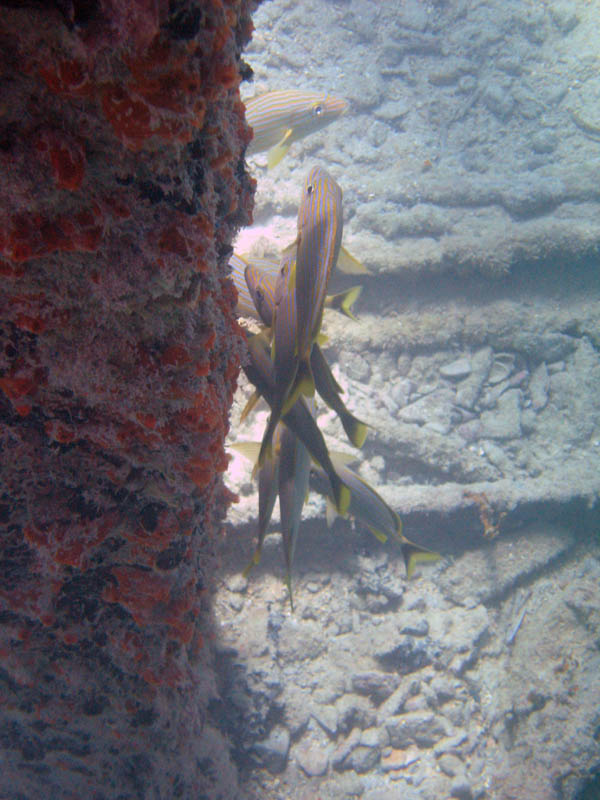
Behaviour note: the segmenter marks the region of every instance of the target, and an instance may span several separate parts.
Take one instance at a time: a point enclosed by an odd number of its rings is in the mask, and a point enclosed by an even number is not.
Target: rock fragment
[[[440,373],[443,377],[454,380],[464,379],[470,375],[472,371],[472,366],[471,362],[468,358],[462,357],[440,367]]]
[[[467,409],[473,408],[481,392],[483,384],[487,380],[493,361],[493,352],[491,347],[485,347],[474,353],[470,360],[471,370],[470,374],[458,384],[457,388],[455,401],[457,405]]]
[[[542,409],[546,406],[548,399],[548,395],[550,384],[550,379],[545,362],[542,362],[534,371],[530,379],[528,387],[532,405],[534,410],[538,411]]]
[[[352,676],[352,687],[353,691],[359,694],[363,694],[371,698],[374,703],[379,704],[391,695],[400,683],[400,679],[397,675],[390,673],[371,671],[373,672],[361,673]]]
[[[445,721],[428,711],[413,711],[387,719],[386,726],[392,747],[404,748],[411,744],[415,744],[422,748],[432,747],[438,740],[447,735],[448,731]]]
[[[329,764],[329,755],[326,748],[316,741],[310,741],[306,742],[302,741],[293,751],[296,760],[303,771],[310,777],[316,777],[326,774]]]
[[[287,728],[277,724],[271,731],[267,739],[254,744],[253,750],[259,758],[264,767],[269,771],[273,773],[281,773],[285,768],[290,745],[290,736]]]
[[[500,396],[495,409],[485,412],[481,415],[482,435],[486,438],[506,440],[521,437],[521,415],[522,393],[520,389],[509,389]]]

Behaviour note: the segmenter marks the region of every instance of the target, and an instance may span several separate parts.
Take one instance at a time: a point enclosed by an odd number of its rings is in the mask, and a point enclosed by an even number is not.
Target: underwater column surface
[[[220,477],[227,466],[223,445],[244,343],[233,312],[234,290],[225,270],[230,242],[238,228],[251,220],[254,184],[244,168],[243,152],[250,138],[238,89],[244,67],[239,54],[252,33],[250,13],[257,3],[240,0],[99,3],[3,4],[0,19],[0,156],[2,179],[0,246],[0,796],[15,798],[233,797],[237,780],[222,738],[203,723],[213,687],[207,595],[214,541],[230,497]]]

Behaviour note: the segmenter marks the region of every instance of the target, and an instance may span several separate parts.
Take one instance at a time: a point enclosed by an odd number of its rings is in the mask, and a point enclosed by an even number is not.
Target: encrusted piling
[[[250,37],[252,0],[94,0],[47,3],[0,2],[0,282],[0,797],[34,798],[231,797],[236,780],[219,737],[204,726],[212,683],[206,590],[211,569],[212,542],[229,499],[220,477],[227,465],[223,445],[244,343],[234,315],[235,291],[225,272],[231,241],[239,227],[250,223],[254,186],[244,167],[244,151],[250,137],[239,95],[241,50]]]

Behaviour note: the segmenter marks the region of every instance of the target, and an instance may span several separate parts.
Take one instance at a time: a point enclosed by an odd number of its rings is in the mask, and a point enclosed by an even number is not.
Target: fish
[[[292,613],[294,609],[291,577],[293,560],[295,552],[303,507],[308,491],[311,460],[310,455],[302,441],[284,424],[279,426],[276,432],[281,429],[279,441],[279,470],[278,485],[281,526],[286,574],[286,583],[288,590]],[[308,410],[314,414],[314,404]]]
[[[302,442],[315,462],[322,468],[329,481],[332,495],[338,513],[345,514],[350,504],[350,491],[340,478],[332,462],[323,437],[303,397],[299,397],[296,403],[283,417],[283,421]],[[248,379],[269,404],[271,404],[275,383],[274,366],[269,353],[269,343],[261,333],[249,337],[247,342],[249,359],[242,367]]]
[[[297,238],[295,291],[297,311],[296,351],[299,364],[297,381],[301,392],[309,397],[314,393],[314,380],[310,366],[310,354],[321,325],[325,297],[330,276],[336,264],[340,248],[343,228],[342,209],[342,191],[338,183],[323,168],[316,166],[310,170],[305,181],[298,213],[298,234]]]
[[[270,259],[260,258],[262,259],[247,259],[243,260],[245,280],[244,292],[245,296],[250,293],[255,307],[252,314],[248,313],[244,316],[258,316],[263,323],[269,328],[272,324],[272,318],[275,305],[275,293],[277,278],[280,269],[279,264]],[[362,291],[362,287],[357,285],[325,297],[325,308],[336,310],[353,320],[358,321],[352,309]]]
[[[237,254],[233,253],[229,261],[229,265],[231,269],[231,278],[235,286],[237,293],[237,297],[236,312],[238,316],[257,318],[257,314],[254,302],[245,279],[245,270],[248,265],[246,259]]]
[[[272,512],[276,493],[279,498],[281,529],[286,575],[286,580],[292,613],[294,609],[291,575],[303,507],[308,493],[311,458],[306,448],[298,438],[284,423],[280,422],[275,430],[273,455],[258,472],[259,492],[258,544],[251,560],[243,572],[245,578],[252,567],[259,563],[263,543]],[[251,461],[256,462],[260,444],[256,442],[237,442],[229,445]],[[314,404],[308,404],[310,413],[314,416]]]
[[[337,383],[318,344],[315,344],[312,349],[310,363],[317,391],[326,404],[335,411],[339,418],[349,440],[355,447],[360,448],[364,443],[367,433],[368,426],[356,417],[348,410],[340,396],[341,388]]]
[[[263,437],[258,461],[259,467],[269,452],[275,427],[283,415],[296,401],[299,392],[292,392],[298,368],[298,360],[295,354],[296,336],[296,309],[294,288],[295,284],[295,266],[292,252],[282,256],[281,265],[275,288],[272,322],[273,331],[271,352],[274,372],[274,383],[270,401],[271,413]]]
[[[278,275],[281,268],[280,266],[275,273],[263,269],[252,262],[247,265],[244,273],[247,290],[254,304],[258,316],[265,326],[272,327],[276,301],[276,292]]]
[[[251,569],[259,563],[264,540],[278,493],[280,462],[280,433],[278,429],[274,438],[273,453],[258,470],[258,541],[252,558],[242,573],[245,578]],[[252,443],[240,443],[237,449],[246,455],[243,445]]]
[[[342,244],[340,247],[336,268],[339,272],[350,275],[367,275],[371,274],[367,267],[348,251],[346,247]],[[273,257],[259,257],[247,255],[239,256],[247,263],[251,263],[255,266],[265,271],[275,274],[278,272],[280,259]],[[289,249],[296,251],[296,243],[296,239],[292,243],[284,248],[284,253]]]
[[[344,99],[324,93],[309,92],[297,90],[281,90],[268,92],[245,101],[247,122],[252,128],[253,138],[248,146],[246,153],[250,155],[268,150],[268,169],[275,167],[287,153],[291,145],[334,121],[347,111],[348,103]]]
[[[407,539],[402,532],[402,521],[398,515],[368,483],[346,465],[335,453],[331,457],[337,473],[350,490],[350,503],[346,514],[364,523],[377,539],[385,543],[390,536],[399,541],[406,569],[407,578],[411,578],[417,563],[437,561],[440,555]],[[326,475],[320,467],[313,465],[311,473],[310,486],[320,493],[330,497],[330,488]],[[328,513],[328,522],[332,516]]]
[[[326,404],[338,414],[350,442],[357,447],[362,447],[367,434],[367,426],[348,410],[339,395],[342,390],[333,376],[319,345],[315,343],[312,349],[310,361],[316,389]],[[257,309],[265,325],[271,326],[275,308],[275,291],[270,273],[266,275],[252,265],[248,265],[245,272],[247,284]],[[284,344],[287,353],[286,364],[290,364],[289,359],[294,357],[291,351],[293,343],[292,336],[296,318],[295,307],[295,296],[293,292],[287,294],[289,306],[286,312],[289,316],[285,327],[286,337]],[[282,406],[282,411],[296,400],[297,396],[292,395]],[[261,450],[263,455],[259,457],[259,465],[267,450]],[[276,353],[282,354],[281,343],[278,350],[275,344]],[[270,434],[267,428],[265,435],[268,441]],[[352,301],[352,293],[344,299]]]

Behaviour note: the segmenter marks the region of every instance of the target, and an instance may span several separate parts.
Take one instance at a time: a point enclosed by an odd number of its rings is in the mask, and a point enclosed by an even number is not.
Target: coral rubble
[[[214,536],[229,498],[220,478],[227,464],[223,443],[244,342],[234,314],[235,291],[225,269],[236,229],[250,221],[254,185],[244,168],[244,150],[250,138],[238,89],[244,67],[239,55],[251,32],[253,0],[144,0],[73,2],[0,4],[0,158],[3,182],[0,222],[0,669],[1,795],[65,797],[150,797],[230,796],[235,782],[226,751],[203,725],[212,684],[204,639],[210,630],[203,598]]]

